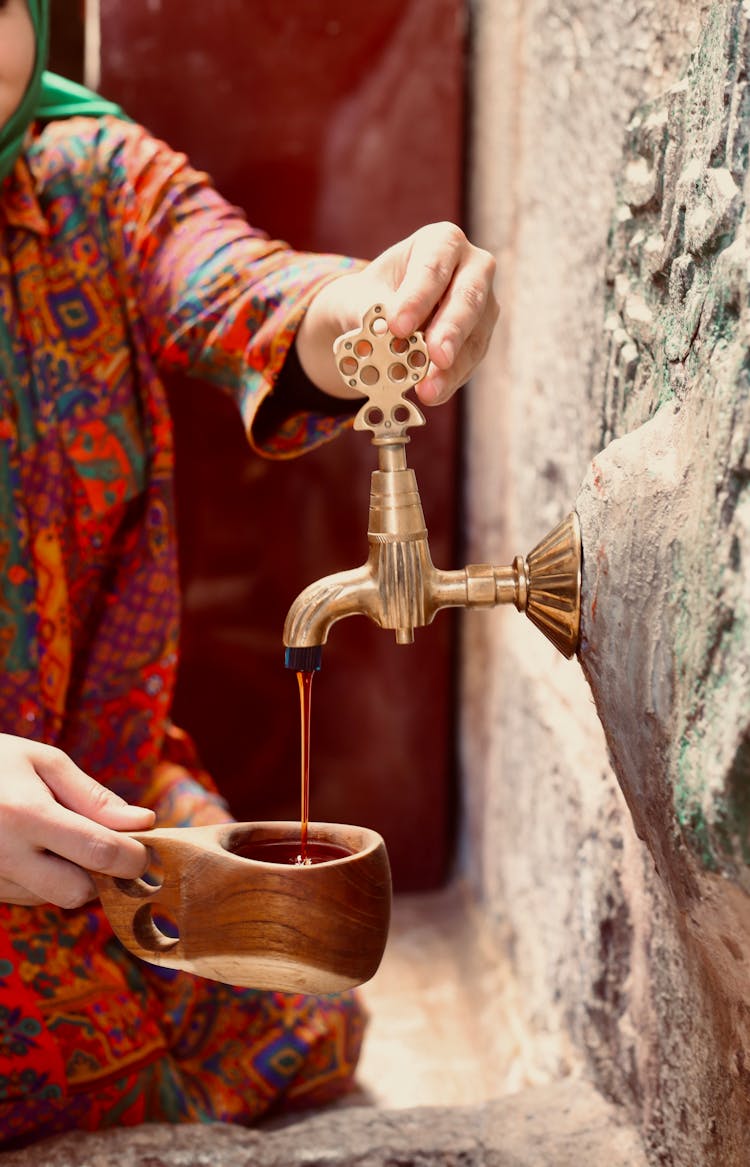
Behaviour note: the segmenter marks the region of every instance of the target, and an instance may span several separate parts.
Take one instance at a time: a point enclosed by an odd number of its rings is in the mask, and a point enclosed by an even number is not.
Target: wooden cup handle
[[[181,874],[187,862],[207,847],[220,850],[219,837],[222,825],[196,828],[159,828],[143,832],[131,832],[130,836],[156,852],[161,881],[158,885],[151,885],[141,878],[123,879],[92,872],[102,905],[116,934],[128,949],[147,960],[168,953],[175,957],[181,957],[180,940],[165,934],[158,926],[158,908],[162,909],[163,916],[174,920],[179,930],[180,894]]]

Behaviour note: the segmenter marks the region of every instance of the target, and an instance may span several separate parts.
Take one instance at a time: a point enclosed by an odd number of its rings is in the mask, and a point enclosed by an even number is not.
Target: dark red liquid
[[[300,843],[293,840],[260,840],[251,841],[233,849],[233,853],[245,858],[272,863],[298,865],[313,865],[348,856],[353,852],[335,844],[307,840],[303,858]]]
[[[311,695],[311,689],[314,671],[298,671],[297,676],[300,698],[301,754],[301,803],[300,862],[304,863],[308,857],[309,792],[310,766]]]

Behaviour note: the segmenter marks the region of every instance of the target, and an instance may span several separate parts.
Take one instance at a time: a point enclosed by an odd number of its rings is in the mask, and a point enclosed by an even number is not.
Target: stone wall
[[[733,1167],[750,1161],[748,815],[750,811],[750,462],[748,266],[745,213],[750,107],[747,7],[737,0],[568,0],[477,0],[474,6],[473,133],[470,163],[472,233],[498,256],[503,317],[493,348],[471,392],[467,438],[467,561],[511,562],[575,505],[581,517],[585,545],[582,666],[562,660],[513,610],[467,615],[463,629],[461,752],[464,777],[463,867],[516,965],[529,1040],[528,1078],[584,1071],[639,1120],[652,1162],[680,1167]]]

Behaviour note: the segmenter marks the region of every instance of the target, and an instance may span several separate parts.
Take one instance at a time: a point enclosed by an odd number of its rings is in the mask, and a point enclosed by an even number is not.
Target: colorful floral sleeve
[[[340,256],[298,252],[249,226],[244,215],[221,198],[206,175],[193,169],[186,159],[136,125],[106,118],[98,122],[80,120],[78,134],[92,138],[93,191],[108,222],[117,262],[123,266],[134,326],[143,330],[148,352],[162,371],[185,371],[230,391],[237,401],[251,442],[263,454],[288,458],[331,438],[349,423],[349,415],[325,406],[325,395],[320,394],[321,408],[287,420],[259,445],[252,431],[259,404],[272,392],[308,303],[324,284],[359,265],[357,261]]]

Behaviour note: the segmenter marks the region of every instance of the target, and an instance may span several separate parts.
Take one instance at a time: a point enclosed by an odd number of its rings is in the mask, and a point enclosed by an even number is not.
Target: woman
[[[356,997],[314,998],[242,990],[141,964],[120,948],[95,900],[91,870],[131,879],[145,871],[147,851],[125,833],[152,825],[225,822],[229,813],[185,737],[169,724],[178,642],[178,592],[172,490],[172,436],[160,373],[178,368],[220,385],[236,397],[252,445],[267,456],[291,456],[330,438],[347,425],[352,409],[333,363],[331,345],[377,300],[388,305],[391,330],[404,336],[425,323],[432,369],[418,391],[425,405],[450,397],[484,353],[498,312],[492,289],[494,262],[450,224],[430,225],[367,264],[344,258],[298,253],[252,229],[184,160],[94,95],[45,73],[49,0],[0,1],[0,789],[0,1148],[62,1130],[146,1121],[249,1121],[276,1105],[307,1105],[330,1099],[350,1085],[364,1021]],[[299,390],[290,371],[298,361],[310,384]]]

